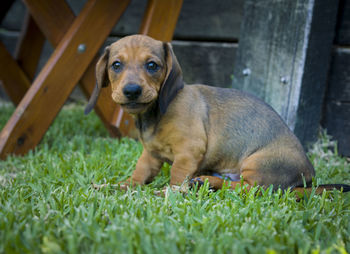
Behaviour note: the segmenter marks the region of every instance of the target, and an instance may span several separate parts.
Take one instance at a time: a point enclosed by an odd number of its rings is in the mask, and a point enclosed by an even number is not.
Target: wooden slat
[[[221,87],[232,87],[232,74],[234,67],[234,60],[238,48],[238,44],[234,43],[203,42],[194,41],[174,41],[172,44],[174,52],[182,69],[183,76],[186,83],[193,84],[204,84]]]
[[[15,55],[15,60],[16,58],[18,64],[22,69],[24,73],[25,73],[29,80],[33,80],[40,58],[42,49],[45,41],[45,37],[44,36],[29,13],[27,13],[25,18],[24,23],[17,47]]]
[[[194,41],[198,40],[205,41],[232,41],[236,42],[239,38],[240,26],[243,14],[243,6],[244,0],[215,1],[211,0],[186,0],[183,3],[176,27],[174,35],[175,38]],[[122,35],[136,34],[139,30],[139,26],[142,21],[144,10],[146,7],[148,1],[142,0],[132,0],[125,13],[111,33],[114,36],[120,37]]]
[[[71,26],[75,19],[75,15],[67,3],[63,0],[23,0],[40,29],[53,46],[56,47]]]
[[[111,124],[115,126],[118,126],[118,128],[123,136],[128,136],[133,138],[137,138],[138,136],[137,132],[135,128],[135,125],[133,117],[127,113],[123,111],[123,110],[118,104],[118,107],[116,108],[112,117]]]
[[[54,47],[56,47],[75,19],[75,15],[64,0],[24,0],[31,12],[34,18],[39,25],[41,30],[43,31],[46,37]],[[115,109],[119,107],[112,99],[110,95],[110,89],[104,89],[103,88],[95,107],[95,111],[98,115],[108,130],[111,136],[121,136],[117,126],[112,125],[111,122]],[[79,82],[80,87],[87,98],[90,98],[95,85],[95,68],[98,58],[95,58],[91,63]],[[125,4],[129,4],[129,1],[124,0]],[[43,17],[42,13],[46,14]]]
[[[305,145],[315,140],[317,136],[322,107],[322,99],[324,95],[327,77],[327,72],[330,60],[330,55],[334,33],[338,1],[318,0],[297,0],[293,1],[285,0],[246,0],[244,4],[244,16],[234,70],[233,87],[253,93],[267,102],[278,112]]]
[[[31,85],[29,80],[26,75],[19,66],[5,47],[1,41],[0,43],[0,79],[2,83],[7,94],[13,103],[17,105],[21,100],[29,87]]]
[[[350,84],[350,48],[342,47],[336,47],[333,52],[328,85],[325,101],[322,124],[323,128],[327,129],[327,133],[332,136],[332,138],[338,141],[338,149],[339,153],[350,158]]]
[[[139,32],[140,34],[144,34],[152,37],[159,40],[166,41],[171,41],[173,36],[178,18],[182,5],[182,0],[169,0],[165,1],[161,0],[149,0],[148,3]],[[135,126],[133,118],[128,114],[127,114],[119,107],[115,109],[114,115],[112,121],[116,124],[123,135],[127,135],[133,137],[137,136],[134,130]]]
[[[160,0],[149,0],[139,33],[148,35],[156,39],[164,41],[171,41],[172,39],[180,11],[182,6],[182,0],[166,0],[168,1]]]
[[[189,1],[184,1],[175,31],[175,38],[184,39],[194,41],[237,41],[239,37],[241,20],[243,19],[243,8],[244,0],[215,1],[211,0],[193,0]]]
[[[0,135],[0,158],[4,158],[9,154],[22,154],[35,147],[39,142],[76,84],[79,80],[96,54],[105,39],[127,6],[128,1],[104,0],[90,0],[85,6],[68,31],[62,39],[60,43],[34,82],[2,131]],[[81,53],[77,51],[78,45],[85,44],[87,50]]]
[[[337,24],[337,28],[335,40],[335,44],[340,45],[349,46],[350,44],[350,0],[340,0],[339,3],[339,8]]]

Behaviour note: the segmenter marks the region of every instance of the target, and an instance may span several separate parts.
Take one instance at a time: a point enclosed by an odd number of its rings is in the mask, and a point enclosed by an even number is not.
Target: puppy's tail
[[[327,191],[338,190],[344,192],[349,192],[350,190],[350,185],[344,184],[324,184],[317,186],[315,189],[315,194],[321,194],[324,192],[322,191]],[[312,191],[312,186],[310,185],[308,185],[304,187],[300,186],[296,186],[293,190],[302,195],[306,192],[308,194],[310,194]]]

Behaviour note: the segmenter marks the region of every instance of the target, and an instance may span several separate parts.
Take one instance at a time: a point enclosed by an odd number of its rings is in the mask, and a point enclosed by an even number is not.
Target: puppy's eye
[[[146,66],[147,71],[151,73],[156,72],[159,68],[158,64],[157,64],[153,61],[149,61],[151,62],[146,63],[145,68]]]
[[[122,70],[123,66],[123,64],[119,61],[115,61],[112,65],[113,70],[117,72],[120,72]]]

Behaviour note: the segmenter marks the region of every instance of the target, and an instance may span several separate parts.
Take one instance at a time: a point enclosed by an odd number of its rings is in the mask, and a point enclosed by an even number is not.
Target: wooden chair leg
[[[40,29],[45,36],[54,47],[58,47],[57,46],[69,29],[75,20],[75,16],[73,12],[65,0],[23,0]]]
[[[146,9],[140,29],[139,33],[145,34],[154,38],[158,40],[166,41],[170,42],[172,40],[178,18],[182,6],[183,0],[166,0],[168,1],[160,0],[149,0]]]
[[[103,1],[97,0],[89,0],[83,9],[61,41],[52,55],[34,82],[0,134],[0,158],[4,159],[9,154],[22,154],[35,147],[39,142],[71,92],[83,74],[117,21],[127,6],[129,1],[123,0],[107,0]],[[78,50],[79,45],[84,44],[87,50],[83,52]],[[110,11],[113,8],[114,12]]]
[[[24,0],[34,18],[47,38],[54,47],[56,47],[68,30],[76,17],[68,5],[64,0]],[[112,99],[110,95],[110,89],[102,89],[102,91],[95,107],[95,111],[102,121],[112,137],[119,137],[121,134],[117,126],[111,124],[111,120],[113,117],[114,110],[119,107]],[[95,58],[89,66],[79,82],[80,87],[87,98],[90,98],[95,85],[95,68],[98,58]],[[130,1],[128,0],[124,0],[126,6]]]
[[[28,78],[21,68],[4,46],[2,42],[0,42],[0,79],[7,94],[11,100],[15,105],[19,104],[19,103],[29,88],[31,84],[30,80]]]
[[[118,104],[118,106],[113,113],[112,117],[110,120],[110,122],[112,126],[116,126],[120,132],[122,136],[128,136],[132,138],[137,138],[138,134],[135,128],[135,125],[133,117],[129,114],[123,111],[123,110]]]
[[[1,57],[2,61],[0,64],[0,77],[3,82],[4,87],[8,95],[14,104],[17,106],[29,88],[34,77],[37,66],[45,39],[28,12],[27,14],[24,23],[19,41],[17,45],[15,56],[16,62],[1,43],[0,45]]]
[[[143,34],[147,35],[159,40],[166,41],[171,41],[173,36],[178,18],[182,5],[183,0],[149,0],[148,3],[139,32]],[[134,129],[134,123],[133,119],[129,114],[125,113],[122,109],[118,107],[114,112],[111,124],[116,124],[116,125],[123,135],[127,135],[133,137],[137,136],[135,132],[130,130]]]
[[[31,82],[34,78],[35,74],[40,58],[45,39],[44,35],[42,34],[40,30],[31,16],[29,12],[27,12],[23,25],[19,41],[17,44],[17,50],[16,48],[15,58],[18,64]]]

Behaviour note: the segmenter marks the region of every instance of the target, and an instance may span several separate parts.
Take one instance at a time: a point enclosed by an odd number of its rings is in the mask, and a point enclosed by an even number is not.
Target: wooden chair
[[[97,53],[128,5],[131,0],[89,0],[76,18],[67,3],[63,0],[23,0],[28,9],[28,13],[14,60],[0,41],[0,78],[9,97],[17,107],[0,134],[0,158],[4,159],[10,154],[24,154],[35,147],[40,141],[77,83],[89,98],[95,85],[95,65],[97,61]],[[183,0],[149,0],[139,32],[164,41],[171,41]],[[110,95],[110,87],[102,91],[95,110],[112,136],[120,137],[129,133],[134,127],[132,118],[113,102]],[[33,79],[45,38],[54,46],[55,50],[43,68],[34,80]]]

